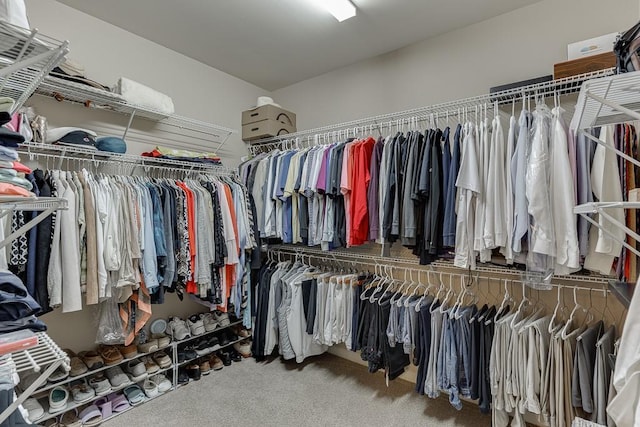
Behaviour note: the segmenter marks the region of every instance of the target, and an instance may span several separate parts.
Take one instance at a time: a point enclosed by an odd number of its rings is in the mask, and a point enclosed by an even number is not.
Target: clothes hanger
[[[403,291],[404,290],[406,285],[409,285],[408,289],[412,283],[407,282],[407,270],[409,270],[410,269],[405,269],[404,274],[404,281],[400,286],[398,289],[391,298],[390,301],[391,304],[397,304],[398,300],[399,300],[404,296]],[[396,305],[399,307],[400,305],[401,304]]]
[[[429,271],[427,271],[427,275],[428,285],[425,289],[422,295],[418,300],[415,306],[415,310],[416,312],[420,312],[423,303],[427,295],[429,295],[429,291],[432,286],[433,286],[430,281],[429,275]],[[405,299],[405,307],[409,307],[409,299]],[[421,286],[424,287],[424,285],[423,284],[419,282],[419,286],[416,290]]]
[[[511,304],[515,302],[512,297],[508,290],[507,285],[508,279],[504,279],[504,292],[505,290],[504,296],[499,308],[497,310],[493,320],[494,322],[498,320],[505,312],[505,310],[507,310],[508,305],[506,304]]]
[[[567,339],[569,334],[569,329],[574,322],[575,321],[574,317],[578,310],[587,311],[582,305],[580,305],[577,299],[577,290],[574,286],[573,293],[574,307],[571,312],[569,318],[565,324],[561,331],[561,339]]]
[[[438,311],[440,307],[435,305],[438,304],[440,295],[442,291],[446,290],[445,289],[444,285],[441,279],[439,281],[439,286],[435,296],[430,306],[429,310],[431,314],[435,313],[437,309]],[[431,283],[428,284],[431,285]]]
[[[385,273],[386,277],[385,277],[383,282],[380,283],[369,298],[369,302],[372,303],[379,301],[375,297],[377,293],[381,290],[384,290],[383,295],[386,294],[387,290],[394,284],[392,279],[387,270],[388,265],[387,267],[385,264]],[[387,288],[385,290],[384,287],[386,284]]]
[[[532,304],[526,294],[526,287],[524,282],[521,282],[522,288],[522,299],[518,307],[515,315],[511,321],[511,328],[515,328],[517,323],[525,316],[526,310]]]

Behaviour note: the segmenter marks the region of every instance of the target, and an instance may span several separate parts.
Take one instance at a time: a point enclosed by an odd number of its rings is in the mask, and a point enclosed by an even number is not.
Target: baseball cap
[[[68,133],[63,136],[56,142],[57,144],[75,146],[87,149],[96,150],[96,142],[94,137],[90,134],[86,132],[77,130]]]
[[[126,142],[121,138],[108,136],[106,137],[101,137],[96,139],[96,148],[101,151],[123,154],[126,153]]]

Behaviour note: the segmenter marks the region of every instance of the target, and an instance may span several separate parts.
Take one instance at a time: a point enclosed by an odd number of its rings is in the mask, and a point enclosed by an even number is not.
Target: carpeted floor
[[[257,363],[252,359],[247,359],[202,378],[121,415],[102,425],[109,427],[128,425],[137,427],[180,426],[208,426],[218,424],[252,426],[434,426],[440,427],[459,426],[491,426],[490,416],[482,415],[475,405],[465,403],[461,411],[454,410],[445,396],[434,400],[416,394],[411,383],[400,380],[393,381],[386,388],[383,373],[369,374],[364,366],[327,354],[309,360],[302,364],[275,359],[266,363]]]

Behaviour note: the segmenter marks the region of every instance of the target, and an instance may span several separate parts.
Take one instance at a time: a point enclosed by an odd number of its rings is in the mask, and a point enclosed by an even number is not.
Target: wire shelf
[[[613,75],[614,69],[610,68],[556,80],[510,89],[490,94],[486,94],[398,112],[390,113],[307,130],[276,137],[267,138],[255,141],[249,146],[250,152],[255,155],[261,152],[266,152],[281,148],[289,141],[314,137],[318,135],[335,133],[334,138],[339,134],[348,137],[367,131],[371,133],[376,129],[380,130],[382,126],[393,126],[400,127],[404,125],[451,115],[460,114],[463,110],[514,102],[517,99],[529,96],[549,96],[554,94],[563,95],[578,92],[582,83],[589,80]]]
[[[22,106],[26,100],[30,97],[43,79],[50,71],[60,63],[68,52],[68,42],[61,42],[41,34],[36,29],[30,30],[15,26],[0,20],[0,96],[8,96],[16,101],[10,113],[12,113]]]
[[[584,82],[580,91],[573,120],[571,126],[574,129],[584,130],[603,125],[619,123],[635,119],[640,119],[639,110],[640,112],[640,71],[626,73]]]
[[[71,146],[50,144],[32,143],[22,143],[18,149],[21,154],[25,154],[31,160],[39,156],[46,157],[50,157],[61,161],[67,158],[77,160],[97,162],[95,164],[111,164],[115,166],[128,165],[128,166],[148,168],[156,168],[176,171],[176,168],[180,168],[180,170],[219,175],[224,176],[231,175],[235,172],[223,166],[211,163],[202,163],[180,160],[158,158],[126,154],[110,153]]]
[[[211,142],[224,143],[230,135],[238,132],[236,130],[198,120],[176,115],[169,115],[158,110],[129,103],[122,95],[79,83],[51,76],[47,76],[36,90],[36,94],[48,97],[52,97],[58,100],[81,105],[92,108],[115,112],[133,117],[139,117],[156,122],[160,125],[168,126],[198,134],[198,138]]]
[[[50,209],[67,209],[67,200],[59,198],[51,197],[30,198],[24,197],[4,196],[0,196],[0,210],[16,210],[39,211]]]

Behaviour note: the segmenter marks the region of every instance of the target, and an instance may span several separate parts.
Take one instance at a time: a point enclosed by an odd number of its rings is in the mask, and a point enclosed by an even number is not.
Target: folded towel
[[[136,106],[150,108],[168,116],[174,114],[174,105],[172,99],[168,96],[144,85],[123,77],[120,77],[113,92],[120,94],[125,98],[127,102]]]

